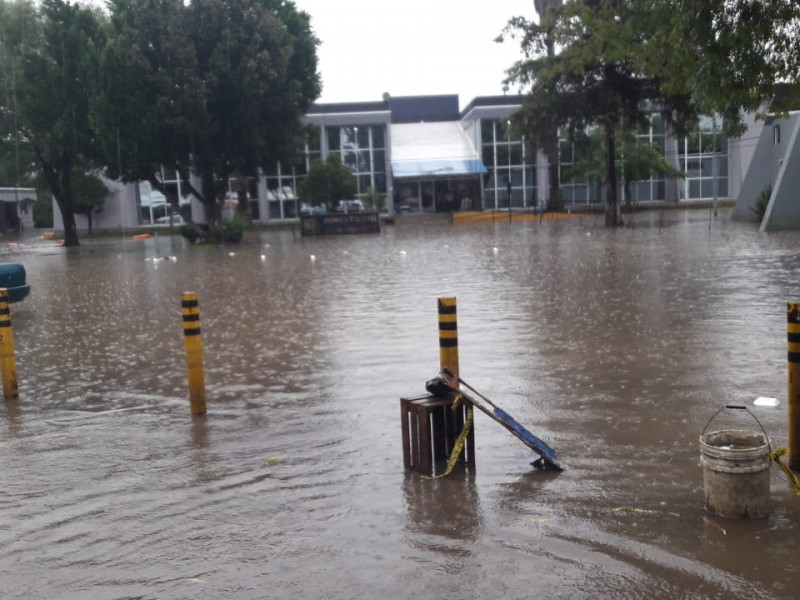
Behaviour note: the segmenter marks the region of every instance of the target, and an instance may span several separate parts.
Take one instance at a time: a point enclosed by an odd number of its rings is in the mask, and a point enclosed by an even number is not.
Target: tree
[[[617,130],[615,145],[619,150],[616,163],[616,168],[623,182],[624,199],[628,205],[631,200],[631,184],[635,181],[648,179],[654,175],[659,175],[668,178],[683,178],[684,174],[667,161],[658,147],[653,144],[638,139],[635,130]],[[600,184],[605,183],[604,144],[602,132],[596,128],[587,132],[577,132],[573,141],[578,148],[576,164],[571,167],[569,173],[571,179],[575,181],[595,182]]]
[[[0,91],[0,153],[0,186],[30,187],[35,176],[34,158],[29,143],[20,135],[17,119],[17,85],[20,75],[22,53],[26,47],[37,47],[41,40],[41,27],[34,4],[26,0],[12,2],[0,1]]]
[[[522,44],[527,56],[534,48],[538,51],[544,49],[546,57],[550,60],[555,59],[555,45],[554,28],[563,5],[563,0],[534,0],[534,6],[539,18],[539,24],[530,22],[521,17],[513,18],[500,36],[495,41],[504,42],[504,33],[514,37],[516,31],[526,31]],[[559,138],[558,123],[550,120],[542,120],[534,128],[530,122],[526,128],[526,142],[530,156],[536,156],[536,152],[540,147],[548,159],[548,182],[549,192],[547,200],[547,210],[558,211],[565,209],[560,192],[559,161]],[[505,83],[506,87],[513,80],[509,77]],[[532,131],[536,135],[529,135]]]
[[[574,132],[583,130],[588,124],[598,124],[604,132],[605,194],[605,220],[608,227],[622,224],[621,207],[617,198],[616,141],[617,130],[634,128],[643,123],[646,115],[645,102],[657,96],[657,85],[652,76],[639,68],[636,49],[648,39],[639,29],[640,17],[637,4],[619,0],[568,1],[557,15],[550,31],[544,31],[523,21],[513,22],[509,25],[522,33],[522,43],[526,56],[534,56],[546,36],[551,36],[562,49],[558,55],[522,59],[508,70],[508,81],[528,88],[529,99],[513,119],[525,129],[526,137],[530,126],[542,131],[558,126]],[[535,129],[529,137],[538,139]]]
[[[307,176],[300,187],[301,197],[314,205],[324,205],[333,211],[341,200],[354,197],[357,191],[357,182],[355,177],[349,169],[343,164],[338,156],[334,154],[329,154],[325,162],[317,160],[312,163]]]
[[[293,2],[282,0],[195,0],[188,4],[166,0],[111,0],[113,34],[104,56],[108,76],[97,114],[105,162],[126,181],[145,179],[164,193],[157,174],[162,166],[176,169],[194,195],[202,202],[211,228],[219,225],[229,178],[256,177],[260,168],[273,166],[278,160],[290,161],[302,138],[301,118],[320,93],[316,53],[317,40],[311,32],[309,15],[297,10]]]
[[[34,35],[32,39],[39,43],[21,42],[18,67],[11,72],[12,94],[3,99],[0,113],[5,123],[13,123],[15,133],[29,145],[38,167],[60,210],[64,224],[66,247],[79,245],[75,217],[75,201],[72,178],[76,166],[94,142],[89,120],[90,99],[99,81],[98,57],[105,40],[102,17],[99,12],[57,0],[42,0],[40,12],[41,39]]]
[[[510,68],[508,81],[528,90],[528,99],[515,120],[531,139],[536,139],[534,128],[545,130],[549,123],[556,123],[568,131],[578,131],[591,122],[602,126],[605,135],[606,225],[622,224],[616,193],[616,130],[630,131],[650,109],[666,113],[674,130],[680,134],[689,131],[701,114],[721,115],[728,136],[743,133],[743,111],[760,109],[772,96],[777,82],[782,80],[797,81],[800,68],[800,49],[795,41],[800,25],[800,3],[781,0],[637,0],[631,3],[620,0],[573,0],[565,4],[552,27],[552,35],[560,52],[554,56],[541,55],[546,32],[523,19],[512,20],[508,27],[520,37],[525,57]]]
[[[92,173],[88,173],[83,169],[79,167],[74,170],[71,178],[72,183],[75,207],[75,213],[87,216],[89,235],[93,235],[93,214],[100,211],[109,195],[109,190],[98,176]]]

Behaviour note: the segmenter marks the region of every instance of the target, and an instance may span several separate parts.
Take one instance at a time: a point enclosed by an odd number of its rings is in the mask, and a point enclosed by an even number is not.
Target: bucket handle
[[[753,412],[751,412],[745,405],[739,405],[727,404],[719,408],[711,417],[704,428],[701,435],[704,435],[709,426],[716,416],[722,411],[726,409],[737,410],[744,410],[755,420],[764,434],[771,455],[772,454],[770,440],[763,426],[760,421]]]

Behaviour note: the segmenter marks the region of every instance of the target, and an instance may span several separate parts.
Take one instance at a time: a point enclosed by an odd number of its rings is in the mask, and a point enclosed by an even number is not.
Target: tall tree
[[[27,47],[35,48],[40,45],[42,30],[35,5],[27,0],[8,2],[1,0],[0,5],[0,186],[31,186],[36,175],[33,154],[28,142],[20,133],[18,125],[18,82],[20,78],[22,55]]]
[[[622,222],[617,195],[615,130],[632,130],[648,110],[658,109],[670,117],[672,127],[680,134],[690,130],[701,113],[722,115],[728,136],[743,132],[743,110],[758,110],[772,97],[777,81],[796,81],[800,75],[800,46],[796,42],[800,27],[800,3],[781,0],[567,0],[553,25],[551,34],[560,53],[548,56],[545,49],[547,33],[537,25],[520,18],[511,21],[507,31],[520,37],[525,57],[510,68],[508,80],[528,93],[525,105],[514,118],[530,139],[536,139],[554,123],[573,132],[592,122],[601,126],[605,135],[606,224],[614,226]]]
[[[616,166],[616,136],[618,128],[633,128],[644,120],[644,101],[652,97],[655,86],[652,78],[640,71],[635,58],[635,48],[642,40],[637,29],[637,13],[630,2],[622,0],[588,0],[568,2],[558,14],[550,33],[520,21],[509,24],[522,33],[523,49],[529,58],[519,61],[508,70],[509,81],[528,89],[529,99],[513,119],[525,128],[526,137],[541,139],[542,133],[555,126],[575,131],[584,129],[589,122],[599,124],[604,131],[605,197],[605,219],[608,226],[622,225],[621,205],[618,201],[618,187]],[[562,52],[554,56],[536,55],[536,48],[543,46],[545,36],[552,36]]]
[[[113,34],[105,55],[107,79],[104,97],[96,112],[103,139],[102,148],[110,175],[118,171],[125,180],[147,179],[160,190],[157,174],[161,165],[176,169],[205,208],[206,218],[213,228],[221,221],[222,206],[230,177],[257,176],[260,167],[272,166],[279,160],[289,160],[303,138],[300,119],[320,93],[316,51],[318,41],[310,29],[310,17],[286,0],[195,0],[188,4],[166,0],[111,0]],[[140,89],[131,89],[130,74],[134,73]]]
[[[63,219],[66,246],[75,246],[79,244],[75,219],[75,202],[72,178],[75,167],[95,141],[89,121],[90,98],[99,83],[98,56],[105,42],[104,26],[100,12],[59,0],[42,0],[41,7],[42,36],[40,45],[23,45],[18,71],[14,71],[12,103],[4,102],[0,110],[6,119],[13,122],[19,135],[29,144],[41,173],[58,205]]]
[[[535,53],[544,52],[549,61],[555,58],[555,39],[554,32],[558,17],[563,6],[563,0],[534,0],[534,7],[539,19],[538,24],[521,17],[512,18],[502,34],[495,41],[503,43],[507,34],[514,39],[522,32],[521,46],[528,59]],[[547,209],[553,211],[563,210],[564,206],[560,191],[559,162],[559,123],[546,118],[535,124],[528,122],[525,128],[527,145],[530,155],[535,156],[538,150],[542,149],[548,160],[548,188]],[[505,82],[506,87],[514,81],[513,73]]]

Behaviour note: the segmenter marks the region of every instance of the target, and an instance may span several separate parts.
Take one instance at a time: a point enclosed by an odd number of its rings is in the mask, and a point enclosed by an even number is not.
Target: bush
[[[33,219],[35,228],[53,228],[53,202],[49,194],[44,194],[40,192],[33,206]]]
[[[235,216],[234,217],[224,220],[222,224],[222,237],[225,242],[239,242],[243,239],[246,222],[241,216]]]
[[[180,226],[180,232],[183,237],[188,240],[191,244],[195,244],[199,240],[205,239],[207,236],[207,231],[202,229],[200,226],[192,223],[188,223]]]
[[[767,210],[772,193],[773,185],[769,183],[759,194],[753,207],[751,207],[751,211],[754,213],[754,217],[757,222],[761,223]]]

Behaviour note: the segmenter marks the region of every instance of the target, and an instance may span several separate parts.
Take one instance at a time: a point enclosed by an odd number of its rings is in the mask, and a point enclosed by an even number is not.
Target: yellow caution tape
[[[467,414],[467,418],[463,428],[451,452],[445,472],[432,478],[432,479],[443,478],[450,474],[454,467],[463,448],[464,444],[471,429],[473,421],[473,408],[471,404],[467,403],[466,408]],[[462,400],[461,394],[458,394],[454,400],[452,407],[454,409],[459,405]]]
[[[771,452],[770,457],[787,475],[794,485],[793,494],[800,496],[800,480],[794,472],[785,464],[780,459],[780,457],[788,453],[788,448],[785,446],[780,446],[775,451]]]

